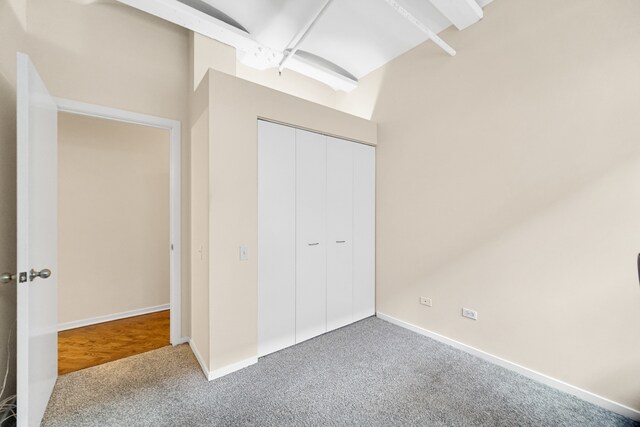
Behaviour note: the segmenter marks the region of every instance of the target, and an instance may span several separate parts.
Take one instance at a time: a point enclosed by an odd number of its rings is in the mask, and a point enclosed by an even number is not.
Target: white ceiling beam
[[[459,30],[462,30],[482,19],[483,15],[483,11],[482,9],[475,0],[430,0],[433,5]]]
[[[118,0],[119,2],[148,13],[231,46],[245,52],[259,52],[277,62],[280,57],[281,53],[257,42],[247,33],[224,22],[210,16],[196,9],[175,0]]]
[[[278,67],[280,72],[284,69],[286,64],[295,54],[298,50],[300,46],[311,32],[313,28],[328,8],[333,0],[326,0],[325,4],[305,26],[296,34],[287,47],[284,52],[284,55]]]
[[[329,86],[333,89],[343,91],[347,93],[358,87],[358,82],[326,68],[319,67],[300,56],[294,56],[288,63],[287,69],[294,71],[321,82]]]
[[[278,66],[283,56],[282,52],[268,47],[256,41],[247,33],[219,20],[175,0],[118,0],[119,2],[140,10],[236,48],[238,57],[242,63],[257,69],[264,69]],[[318,67],[299,57],[290,59],[289,68],[302,74],[326,84],[334,89],[348,92],[357,87],[357,82],[334,72]]]
[[[406,19],[416,27],[423,32],[435,43],[451,56],[455,56],[456,52],[455,50],[424,24],[416,18],[408,11],[403,7],[395,0],[383,0],[388,4],[399,14]]]

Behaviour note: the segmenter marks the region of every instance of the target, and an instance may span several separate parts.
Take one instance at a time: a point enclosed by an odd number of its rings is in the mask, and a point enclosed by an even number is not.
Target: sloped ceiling
[[[437,34],[454,23],[459,28],[464,19],[456,19],[456,13],[462,10],[476,13],[491,0],[398,0],[390,2],[386,0],[336,0],[331,2],[299,45],[300,54],[297,59],[306,64],[300,65],[290,59],[290,67],[331,85],[336,89],[347,90],[357,85],[357,80],[405,52],[429,39],[429,35],[397,11],[397,7],[403,8],[430,30]],[[277,66],[283,60],[283,52],[295,45],[305,30],[326,4],[328,0],[179,0],[181,6],[189,6],[195,15],[238,29],[238,33],[256,42],[258,47],[250,47],[225,40],[219,40],[228,44],[235,44],[241,61],[257,68],[267,68]],[[170,20],[170,14],[153,12],[162,4],[169,6],[178,0],[120,0],[122,2]],[[174,21],[188,27],[183,17]],[[199,23],[198,28],[189,28],[200,33],[203,27]],[[340,78],[338,83],[332,84],[332,77]],[[474,23],[481,17],[472,15]],[[153,7],[146,5],[149,1],[155,2]],[[217,33],[204,35],[215,38]],[[389,3],[396,3],[396,9]]]

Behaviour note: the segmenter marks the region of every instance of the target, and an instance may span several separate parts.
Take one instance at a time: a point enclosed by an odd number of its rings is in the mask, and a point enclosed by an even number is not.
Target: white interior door
[[[326,332],[326,164],[326,136],[302,130],[296,130],[296,288],[296,344]]]
[[[353,306],[353,172],[353,149],[354,143],[328,136],[327,141],[327,289],[327,331],[333,330],[344,326],[352,322]]]
[[[260,357],[295,344],[296,282],[295,226],[296,194],[296,164],[295,129],[280,125],[258,120],[258,356]]]
[[[57,106],[29,58],[23,54],[18,54],[17,61],[17,264],[18,272],[17,295],[17,404],[18,426],[39,426],[57,378]]]

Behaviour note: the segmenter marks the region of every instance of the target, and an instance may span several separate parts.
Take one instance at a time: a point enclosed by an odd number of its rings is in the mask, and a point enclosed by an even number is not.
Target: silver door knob
[[[8,283],[15,279],[17,275],[10,273],[7,272],[5,273],[0,274],[0,283]]]
[[[32,281],[37,277],[41,277],[39,278],[45,279],[49,278],[52,272],[48,269],[44,269],[39,271],[34,270],[36,269],[31,269],[29,276],[30,281]]]

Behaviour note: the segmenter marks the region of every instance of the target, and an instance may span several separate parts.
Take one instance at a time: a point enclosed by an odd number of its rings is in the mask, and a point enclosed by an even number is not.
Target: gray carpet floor
[[[65,375],[59,378],[42,426],[305,426],[413,426],[638,426],[630,420],[430,339],[375,318],[370,318],[262,358],[254,365],[211,382],[206,380],[188,346],[167,347],[129,358]]]

